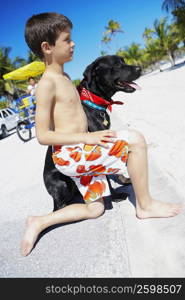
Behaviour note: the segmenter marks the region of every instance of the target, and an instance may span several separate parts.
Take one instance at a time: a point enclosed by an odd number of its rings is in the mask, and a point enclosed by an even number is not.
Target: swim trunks
[[[128,130],[121,130],[117,132],[117,136],[115,139],[114,143],[106,143],[110,146],[108,149],[103,147],[99,145],[92,145],[80,143],[71,145],[53,146],[53,152],[52,157],[55,165],[58,170],[62,173],[72,178],[75,182],[86,203],[91,202],[103,197],[110,195],[110,192],[107,180],[105,175],[117,174],[121,174],[128,178],[129,178],[127,170],[127,163],[129,147],[128,140],[129,134]]]

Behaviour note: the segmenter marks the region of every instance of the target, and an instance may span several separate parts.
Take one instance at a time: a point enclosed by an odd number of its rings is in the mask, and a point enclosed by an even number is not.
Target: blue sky
[[[0,31],[0,46],[7,46],[12,48],[10,56],[12,58],[18,56],[26,58],[27,54],[28,48],[24,40],[24,29],[27,19],[34,14],[45,12],[58,12],[63,14],[70,18],[73,23],[72,37],[76,45],[74,57],[72,62],[66,64],[65,71],[70,75],[72,79],[82,78],[82,74],[86,66],[100,55],[101,50],[108,50],[108,54],[114,54],[116,50],[122,47],[128,46],[133,42],[143,45],[142,33],[144,32],[145,27],[151,27],[155,19],[158,19],[168,15],[161,9],[163,0],[75,0],[25,0],[7,0],[0,3],[1,7],[0,18],[1,22]],[[117,35],[112,42],[109,49],[102,45],[101,40],[105,27],[111,19],[120,23],[124,32]]]

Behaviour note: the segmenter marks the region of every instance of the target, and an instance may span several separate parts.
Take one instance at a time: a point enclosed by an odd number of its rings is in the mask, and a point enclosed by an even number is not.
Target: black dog
[[[121,57],[114,55],[109,55],[100,57],[87,67],[83,75],[84,77],[80,84],[80,89],[84,88],[96,95],[103,98],[111,103],[111,97],[118,91],[122,91],[128,93],[132,93],[137,89],[137,85],[133,81],[137,79],[141,74],[141,68],[138,66],[127,65]],[[73,198],[78,195],[81,196],[73,180],[59,172],[55,167],[52,158],[52,147],[49,145],[46,155],[44,170],[43,175],[46,188],[48,192],[52,197],[54,202],[54,210],[59,209],[71,203]],[[84,101],[81,101],[88,120],[88,130],[91,132],[110,128],[110,119],[108,113],[106,112],[90,106]]]

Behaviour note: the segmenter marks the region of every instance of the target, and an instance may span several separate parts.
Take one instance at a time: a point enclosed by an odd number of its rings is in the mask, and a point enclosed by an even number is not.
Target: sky
[[[18,0],[3,0],[1,3],[0,20],[1,24],[0,29],[0,47],[11,47],[10,58],[12,59],[19,56],[27,59],[28,47],[24,39],[24,34],[25,24],[28,18],[35,14],[45,12],[57,12],[65,15],[73,22],[72,38],[75,43],[75,51],[73,60],[65,65],[65,71],[69,74],[72,79],[82,79],[84,71],[87,65],[100,56],[102,50],[107,51],[107,54],[114,54],[118,49],[131,45],[132,42],[139,43],[142,47],[144,43],[142,35],[146,27],[152,27],[155,19],[159,19],[166,16],[171,16],[161,9],[163,0],[74,0]],[[111,19],[120,23],[124,33],[118,33],[111,43],[109,49],[100,42],[105,31],[105,27]]]

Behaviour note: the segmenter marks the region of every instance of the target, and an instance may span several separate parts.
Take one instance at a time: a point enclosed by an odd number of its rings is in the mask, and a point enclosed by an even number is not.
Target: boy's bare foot
[[[39,227],[40,229],[39,223],[38,221],[39,217],[31,216],[27,218],[26,227],[26,231],[25,231],[23,239],[21,245],[21,252],[23,256],[27,256],[31,251],[40,232]]]
[[[180,213],[182,209],[182,204],[180,203],[172,204],[174,203],[167,203],[155,200],[151,198],[150,199],[149,204],[144,207],[139,206],[139,204],[137,204],[136,209],[136,215],[139,219],[152,218],[163,218],[172,217]]]

